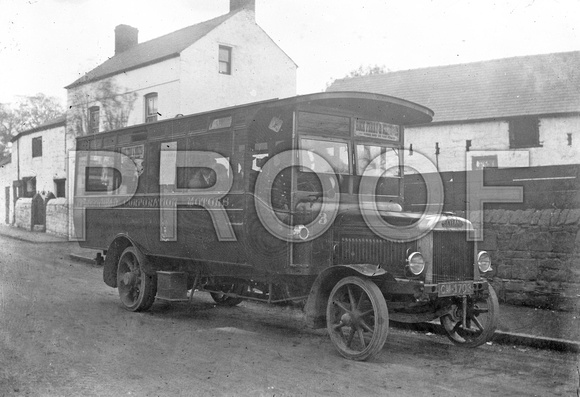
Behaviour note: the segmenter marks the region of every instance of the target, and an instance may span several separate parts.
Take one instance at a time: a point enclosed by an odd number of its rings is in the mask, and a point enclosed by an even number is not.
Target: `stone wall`
[[[478,246],[490,253],[494,270],[489,277],[498,293],[500,302],[561,310],[572,310],[580,308],[580,209],[550,210],[531,210],[490,210],[484,212],[484,241]]]
[[[15,210],[15,225],[18,227],[23,228],[27,230],[32,230],[32,216],[31,212],[32,204],[32,198],[19,198],[16,203]]]
[[[46,210],[46,232],[52,234],[64,237],[68,237],[68,200],[65,198],[57,198],[48,200]]]

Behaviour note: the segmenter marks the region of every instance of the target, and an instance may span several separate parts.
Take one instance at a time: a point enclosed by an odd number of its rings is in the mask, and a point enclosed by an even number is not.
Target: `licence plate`
[[[455,282],[453,283],[442,283],[437,286],[439,286],[438,297],[452,296],[456,296],[473,295],[473,282]]]

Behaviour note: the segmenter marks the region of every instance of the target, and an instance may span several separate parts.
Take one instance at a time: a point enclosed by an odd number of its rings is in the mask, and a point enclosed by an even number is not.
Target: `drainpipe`
[[[19,139],[16,140],[17,157],[16,155],[17,169],[17,177],[18,185],[16,189],[16,191],[15,192],[13,187],[13,218],[12,222],[13,226],[15,223],[16,213],[16,209],[17,193],[19,192],[20,188],[20,160]]]

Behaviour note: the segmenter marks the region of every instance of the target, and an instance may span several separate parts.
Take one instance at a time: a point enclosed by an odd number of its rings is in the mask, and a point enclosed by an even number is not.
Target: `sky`
[[[297,83],[298,95],[323,91],[332,79],[341,78],[360,66],[381,66],[391,71],[403,70],[519,56],[580,50],[580,0],[283,0],[256,0],[256,21],[269,35],[298,65]],[[20,97],[41,93],[58,98],[64,106],[66,99],[65,86],[114,55],[114,28],[120,24],[127,24],[139,29],[139,42],[143,42],[229,12],[228,0],[0,0],[0,103],[16,103]]]

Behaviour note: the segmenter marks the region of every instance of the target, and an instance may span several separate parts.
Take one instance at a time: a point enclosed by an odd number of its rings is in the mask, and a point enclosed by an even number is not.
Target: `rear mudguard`
[[[383,269],[375,265],[367,264],[350,264],[348,265],[338,265],[327,268],[319,274],[312,286],[304,309],[307,326],[314,328],[321,328],[326,326],[326,310],[327,304],[331,291],[338,281],[345,277],[352,276],[361,276],[367,278],[376,279],[376,281],[394,281],[393,277]]]
[[[146,273],[151,273],[153,269],[150,269],[149,262],[146,255],[143,253],[143,249],[137,244],[126,234],[118,234],[109,246],[105,258],[103,270],[103,279],[107,286],[115,288],[117,287],[117,266],[122,253],[126,248],[131,246],[135,247],[138,259],[143,271]]]

